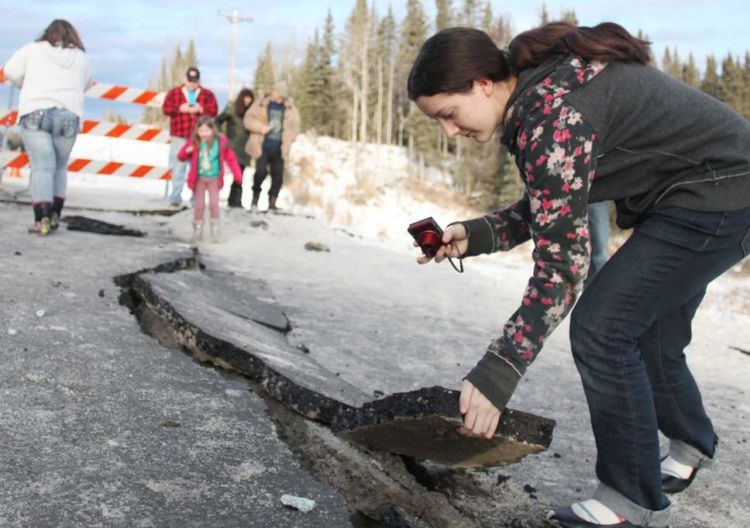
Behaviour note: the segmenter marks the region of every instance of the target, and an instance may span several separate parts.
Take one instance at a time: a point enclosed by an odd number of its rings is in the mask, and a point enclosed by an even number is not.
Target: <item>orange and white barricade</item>
[[[147,165],[139,165],[108,161],[92,160],[78,158],[69,161],[68,172],[76,172],[110,176],[150,179],[169,180],[171,175],[169,168],[158,167]],[[23,153],[6,164],[7,168],[19,170],[29,164],[28,154]]]
[[[97,160],[74,158],[69,161],[68,172],[95,174],[108,176],[164,180],[171,180],[171,172],[169,168],[150,165],[129,164],[110,160]],[[171,141],[168,131],[143,125],[129,125],[93,120],[84,120],[81,124],[81,134],[118,139],[127,139],[155,143],[167,144]],[[161,108],[165,96],[164,92],[140,89],[96,82],[86,90],[84,96],[119,102]],[[27,154],[22,152],[3,165],[10,170],[12,175],[18,175],[20,170],[30,164]],[[10,127],[16,124],[19,115],[16,111],[12,111],[0,118],[0,126]],[[5,81],[0,68],[0,82]]]
[[[159,92],[148,90],[143,90],[122,86],[100,83],[96,82],[84,94],[89,97],[121,102],[161,108],[165,96],[165,92]]]

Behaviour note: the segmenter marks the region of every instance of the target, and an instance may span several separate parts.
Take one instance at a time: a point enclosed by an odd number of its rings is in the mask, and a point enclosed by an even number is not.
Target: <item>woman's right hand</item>
[[[468,248],[468,237],[464,225],[460,223],[450,225],[446,228],[443,234],[441,247],[438,250],[434,258],[438,264],[447,258],[458,258],[465,254]],[[425,264],[433,259],[424,255],[420,255],[417,259],[418,264]],[[414,242],[414,246],[419,247],[418,243]]]
[[[189,144],[186,148],[185,152],[187,153],[185,154],[192,154],[194,148],[192,144]]]

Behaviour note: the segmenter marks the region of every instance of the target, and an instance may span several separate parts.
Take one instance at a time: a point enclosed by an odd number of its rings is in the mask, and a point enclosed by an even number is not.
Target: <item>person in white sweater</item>
[[[31,166],[31,191],[35,222],[30,232],[45,235],[58,227],[67,188],[67,166],[71,151],[78,133],[83,110],[84,91],[92,84],[90,66],[81,40],[75,28],[68,21],[57,19],[50,24],[36,41],[22,47],[13,54],[4,67],[4,76],[20,88],[19,107],[19,124],[24,147],[28,154]]]

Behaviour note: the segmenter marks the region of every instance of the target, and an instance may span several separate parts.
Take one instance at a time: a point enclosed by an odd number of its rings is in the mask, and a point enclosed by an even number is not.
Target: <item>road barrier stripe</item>
[[[171,179],[171,172],[168,168],[145,165],[139,165],[116,162],[84,159],[78,158],[70,161],[68,167],[69,172],[87,173],[107,176],[111,176],[154,179],[167,180]],[[23,153],[6,164],[7,167],[12,168],[19,169],[29,164],[28,154]]]
[[[146,127],[139,125],[128,125],[101,121],[89,120],[83,120],[81,127],[81,134],[98,135],[113,138],[131,139],[141,141],[164,143],[170,143],[170,137],[167,131],[162,129]],[[16,122],[18,117],[16,112],[11,112],[0,119],[0,125],[13,126]]]
[[[161,92],[150,90],[145,90],[122,86],[96,82],[84,92],[85,96],[127,103],[137,104],[147,106],[161,108],[161,107],[167,92]],[[2,68],[0,68],[0,82],[8,82],[5,78],[4,73]]]

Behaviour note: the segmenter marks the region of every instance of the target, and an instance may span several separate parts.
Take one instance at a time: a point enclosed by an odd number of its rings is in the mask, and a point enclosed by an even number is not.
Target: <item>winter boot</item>
[[[50,233],[50,218],[52,210],[51,204],[48,202],[41,202],[33,205],[35,221],[34,225],[29,229],[29,233],[42,235],[44,236]]]
[[[217,217],[217,219],[210,219],[210,227],[211,243],[220,243],[220,221]]]
[[[196,244],[201,241],[202,241],[203,237],[203,223],[193,223],[193,231],[191,239],[191,244]]]
[[[251,208],[250,208],[252,212],[257,212],[258,208],[258,204],[260,195],[260,192],[253,191],[253,195],[251,204]]]
[[[36,234],[44,236],[49,234],[50,230],[50,217],[43,217],[41,221],[35,222],[33,226],[29,228],[28,232],[32,234]]]
[[[62,209],[64,204],[64,198],[58,197],[53,198],[52,212],[50,218],[50,229],[55,230],[59,227]]]
[[[242,184],[240,183],[232,182],[228,199],[228,207],[233,208],[241,208],[242,206],[241,202],[242,198]]]

